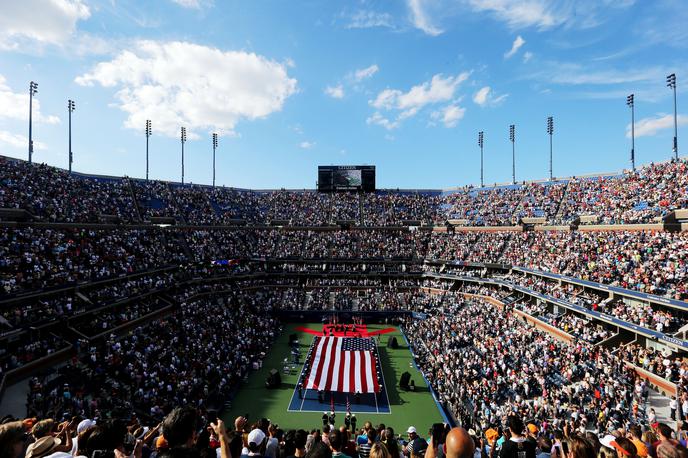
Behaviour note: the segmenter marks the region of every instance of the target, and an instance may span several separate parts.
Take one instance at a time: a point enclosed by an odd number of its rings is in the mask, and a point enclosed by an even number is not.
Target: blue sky
[[[547,178],[549,146],[546,130],[546,116],[555,116],[554,176],[616,171],[629,167],[630,113],[624,98],[633,91],[636,102],[636,158],[638,165],[670,158],[673,133],[673,97],[665,82],[666,74],[677,73],[680,152],[688,151],[688,120],[683,75],[688,74],[688,5],[682,0],[579,0],[404,0],[306,1],[140,0],[0,0],[0,154],[27,158],[28,82],[39,82],[34,127],[35,161],[67,167],[67,98],[77,101],[73,121],[74,170],[83,172],[141,177],[145,174],[145,119],[153,120],[150,156],[152,178],[180,180],[179,128],[186,125],[190,138],[186,145],[186,181],[211,183],[211,132],[219,132],[217,184],[256,188],[313,188],[318,164],[375,164],[380,187],[436,188],[479,183],[478,131],[485,131],[485,183],[511,181],[511,146],[508,136],[509,124],[516,124],[517,180]]]

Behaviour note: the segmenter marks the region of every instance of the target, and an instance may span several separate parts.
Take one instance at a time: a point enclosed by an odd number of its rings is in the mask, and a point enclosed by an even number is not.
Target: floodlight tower
[[[553,181],[553,154],[552,141],[554,129],[553,122],[553,117],[549,116],[547,119],[547,132],[549,136],[550,144],[550,156],[549,171],[549,175],[550,181]]]
[[[514,184],[516,183],[515,174],[515,125],[511,124],[509,130],[509,136],[510,140],[512,143],[512,183]]]
[[[631,137],[632,139],[631,158],[632,168],[635,172],[635,161],[634,138],[634,94],[630,94],[627,98],[626,104],[631,108],[631,113],[632,121],[631,125],[632,135]]]
[[[675,72],[671,74],[666,77],[667,82],[667,86],[673,90],[674,102],[674,128],[673,149],[674,155],[677,160],[678,158],[677,131],[677,114],[676,91],[676,79]]]
[[[185,127],[181,127],[181,180],[182,186],[184,183],[184,145],[187,139],[186,129]]]
[[[151,120],[146,120],[145,126],[146,144],[146,179],[148,182],[149,178],[149,138],[152,134],[152,124]]]
[[[33,96],[36,95],[37,91],[38,84],[34,81],[30,81],[30,87],[29,92],[30,98],[29,121],[29,136],[28,155],[28,159],[29,163],[32,163],[33,148],[32,131],[32,104]]]
[[[215,158],[216,154],[216,150],[218,146],[218,134],[213,132],[212,136],[213,156],[213,180],[212,178],[213,187],[215,187],[216,169]]]
[[[71,121],[72,117],[72,113],[75,109],[75,102],[69,98],[68,102],[69,124],[69,173],[72,173],[73,156],[72,147],[72,123]]]
[[[483,155],[484,137],[484,133],[485,132],[481,131],[478,134],[478,144],[480,148],[481,161],[480,176],[480,182],[481,188],[484,187],[483,175],[484,169]]]

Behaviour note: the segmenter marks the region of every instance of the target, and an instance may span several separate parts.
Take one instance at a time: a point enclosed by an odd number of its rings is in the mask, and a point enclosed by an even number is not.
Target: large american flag
[[[318,342],[314,342],[315,350],[312,356],[311,365],[303,385],[308,389],[352,393],[368,393],[379,392],[379,385],[376,373],[377,362],[374,353],[374,344],[371,338],[337,337],[318,337]]]

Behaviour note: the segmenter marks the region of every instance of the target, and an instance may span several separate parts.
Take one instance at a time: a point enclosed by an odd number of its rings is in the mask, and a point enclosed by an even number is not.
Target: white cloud
[[[483,106],[495,106],[504,101],[508,96],[508,94],[496,95],[489,86],[485,86],[476,92],[473,97],[473,101],[478,105]]]
[[[517,53],[520,48],[525,44],[525,40],[519,35],[518,35],[512,44],[512,46],[510,50],[504,54],[504,59],[508,59]]]
[[[386,89],[380,92],[374,100],[369,100],[369,104],[377,110],[368,120],[368,124],[377,124],[389,129],[397,128],[403,120],[414,116],[426,106],[450,101],[454,99],[458,86],[468,78],[470,72],[463,72],[457,75],[444,77],[441,73],[434,75],[431,80],[412,87],[409,91],[405,92],[397,89]],[[380,113],[381,110],[396,111],[396,119],[392,121]]]
[[[526,51],[523,55],[523,62],[526,63],[532,59],[533,55],[533,53],[529,51]]]
[[[673,115],[669,114],[665,115],[661,114],[655,117],[650,117],[641,119],[635,122],[635,137],[652,136],[656,135],[658,131],[675,127]],[[688,115],[677,115],[677,123],[679,126],[684,125],[688,125]],[[629,122],[626,128],[626,137],[631,138],[631,126]]]
[[[597,65],[584,65],[577,62],[549,61],[538,65],[539,70],[528,75],[529,78],[557,84],[578,85],[615,85],[627,83],[643,83],[648,82],[653,84],[657,81],[662,81],[674,68],[652,67],[619,69]]]
[[[379,67],[375,64],[368,67],[354,71],[354,81],[358,82],[371,77],[379,71]]]
[[[487,12],[513,29],[533,27],[543,30],[550,29],[560,26],[584,28],[594,27],[613,18],[612,11],[628,8],[634,4],[634,0],[623,1],[619,0],[579,0],[571,1],[549,0],[465,0],[475,12]]]
[[[473,100],[476,104],[483,106],[487,101],[487,98],[491,89],[489,86],[485,86],[475,93]]]
[[[381,113],[376,111],[374,114],[366,119],[366,123],[370,125],[372,124],[382,126],[388,130],[392,130],[398,128],[400,124],[398,121],[391,121],[383,116]]]
[[[373,28],[380,27],[393,28],[393,21],[391,15],[388,13],[382,13],[369,10],[360,10],[350,15],[343,15],[348,21],[345,27],[350,29]]]
[[[23,0],[21,1],[8,1],[2,2],[2,12],[0,16],[0,49],[18,49],[30,43],[62,45],[66,43],[75,31],[78,20],[84,20],[90,17],[90,10],[83,0]]]
[[[435,36],[442,34],[443,31],[432,24],[430,19],[427,13],[424,9],[423,0],[407,0],[411,15],[411,21],[415,27],[421,30],[428,35]]]
[[[297,91],[297,81],[289,76],[285,65],[256,54],[242,51],[227,51],[186,42],[139,41],[130,49],[121,52],[111,60],[98,63],[90,72],[75,78],[76,83],[85,86],[99,84],[105,87],[118,87],[115,106],[128,114],[124,127],[140,130],[146,119],[152,119],[156,131],[172,137],[178,136],[180,125],[189,128],[189,138],[195,138],[194,129],[215,130],[222,134],[233,134],[236,125],[241,119],[252,120],[259,119],[281,110],[287,98]]]
[[[25,136],[19,134],[15,134],[7,131],[0,130],[0,142],[14,148],[21,149],[28,149],[28,138]],[[34,150],[45,150],[46,146],[44,143],[34,140]]]
[[[305,149],[311,149],[317,144],[314,142],[306,141],[302,141],[299,145],[300,148]]]
[[[432,113],[431,116],[432,119],[442,121],[445,127],[450,128],[455,127],[459,120],[463,118],[465,113],[465,109],[455,104],[451,104],[439,110]]]
[[[28,86],[25,92],[19,93],[13,92],[10,87],[6,84],[6,80],[4,76],[0,74],[0,118],[4,118],[24,121],[28,121],[29,114],[28,110],[29,101]],[[56,124],[60,122],[59,117],[51,115],[44,115],[41,113],[40,102],[35,95],[33,102],[33,120],[37,122],[51,124]]]
[[[407,93],[394,89],[386,89],[379,93],[375,100],[369,101],[370,105],[379,109],[394,109],[405,110],[413,108],[421,108],[428,104],[447,101],[453,98],[455,92],[460,83],[466,80],[469,75],[468,71],[455,76],[444,77],[440,74],[435,74],[430,81],[412,87]]]
[[[505,22],[513,28],[521,28],[533,26],[543,29],[547,29],[565,22],[565,15],[559,15],[549,4],[548,0],[526,0],[522,1],[500,0],[468,0],[474,10],[490,12],[498,19]]]
[[[207,2],[203,0],[171,0],[175,3],[182,7],[192,9],[201,9]]]
[[[344,96],[344,91],[343,87],[340,83],[339,85],[333,87],[331,86],[326,87],[324,92],[329,96],[336,99],[342,99]]]

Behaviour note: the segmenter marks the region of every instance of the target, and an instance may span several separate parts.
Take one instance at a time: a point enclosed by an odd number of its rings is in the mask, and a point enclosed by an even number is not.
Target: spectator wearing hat
[[[410,426],[407,430],[407,435],[408,433],[409,440],[403,451],[403,452],[405,456],[409,456],[412,454],[414,441],[418,439],[419,437],[416,429],[414,426]]]
[[[88,419],[83,419],[77,426],[76,431],[76,435],[72,439],[72,447],[71,454],[75,456],[79,448],[78,443],[79,439],[79,435],[88,429],[96,425],[96,421]]]
[[[28,446],[26,451],[25,458],[43,458],[49,456],[56,458],[70,457],[70,454],[61,451],[62,442],[58,438],[48,435],[40,438]],[[59,456],[56,452],[60,452]]]
[[[266,434],[260,429],[257,428],[252,430],[248,435],[247,440],[247,449],[248,453],[241,455],[244,458],[249,457],[262,458],[265,448]]]

